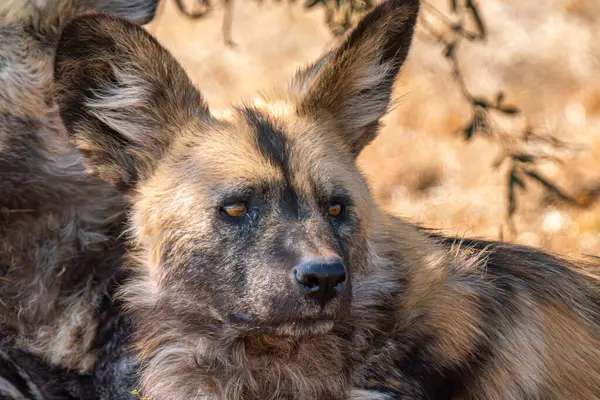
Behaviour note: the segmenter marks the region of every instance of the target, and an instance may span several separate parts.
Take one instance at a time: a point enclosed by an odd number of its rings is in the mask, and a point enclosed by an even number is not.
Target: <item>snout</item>
[[[293,270],[292,279],[294,284],[298,287],[301,295],[310,301],[312,301],[323,307],[329,302],[343,293],[347,286],[347,272],[345,267],[341,260],[337,258],[332,260],[315,259],[301,261]]]

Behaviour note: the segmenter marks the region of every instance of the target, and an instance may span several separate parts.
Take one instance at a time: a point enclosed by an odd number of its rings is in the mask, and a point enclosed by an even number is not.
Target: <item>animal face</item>
[[[176,61],[147,33],[135,25],[113,17],[98,15],[79,16],[66,27],[57,50],[55,65],[56,93],[61,115],[72,138],[84,154],[89,171],[119,187],[132,198],[131,232],[136,248],[138,273],[148,289],[142,295],[188,322],[191,329],[209,326],[225,327],[244,334],[309,335],[328,333],[349,316],[356,284],[368,273],[369,241],[373,208],[368,188],[354,162],[361,149],[376,136],[380,120],[389,106],[393,83],[408,52],[418,11],[418,0],[386,1],[369,14],[340,47],[331,51],[297,74],[287,89],[272,98],[279,107],[263,105],[233,107],[230,118],[220,119],[212,116],[206,104]]]
[[[352,278],[364,264],[366,226],[369,222],[369,200],[366,187],[354,165],[352,156],[335,141],[317,133],[320,129],[308,120],[298,119],[292,122],[276,118],[257,108],[237,109],[232,121],[214,121],[208,125],[190,128],[191,134],[175,145],[146,182],[140,186],[135,209],[136,233],[152,242],[148,248],[164,249],[150,268],[156,272],[161,292],[172,292],[173,296],[182,295],[198,304],[211,305],[214,317],[244,329],[275,329],[282,332],[295,331],[290,325],[314,329],[330,329],[333,321],[344,318],[352,298]]]

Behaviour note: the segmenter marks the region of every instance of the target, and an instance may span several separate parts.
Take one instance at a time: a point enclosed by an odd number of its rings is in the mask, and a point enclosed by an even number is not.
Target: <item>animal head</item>
[[[277,97],[278,108],[264,104],[235,106],[227,120],[215,117],[178,63],[153,37],[134,24],[106,15],[84,15],[66,25],[56,53],[55,76],[60,113],[73,141],[83,153],[89,172],[111,183],[132,198],[131,232],[137,251],[137,269],[145,288],[137,300],[167,307],[193,329],[202,324],[225,326],[241,333],[268,333],[291,336],[326,333],[346,318],[353,300],[353,288],[369,271],[369,238],[373,223],[373,206],[367,185],[354,162],[361,149],[376,137],[381,120],[389,107],[393,84],[409,51],[419,7],[418,0],[384,1],[366,16],[342,44],[297,73],[287,89]]]

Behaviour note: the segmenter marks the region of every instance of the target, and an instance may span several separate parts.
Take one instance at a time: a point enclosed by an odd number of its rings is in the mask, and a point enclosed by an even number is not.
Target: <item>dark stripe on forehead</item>
[[[298,210],[298,196],[292,184],[292,175],[289,163],[290,162],[291,142],[289,138],[285,136],[281,127],[277,126],[277,123],[257,109],[251,108],[245,108],[242,112],[243,116],[255,135],[255,141],[257,148],[263,157],[270,161],[274,166],[282,171],[285,182],[282,194],[283,206],[288,207],[288,211],[297,214]]]
[[[255,139],[257,147],[260,153],[276,167],[282,171],[286,182],[287,191],[283,194],[290,200],[297,201],[297,194],[294,189],[292,183],[294,179],[290,162],[293,140],[285,135],[282,127],[278,126],[277,122],[270,118],[259,110],[252,108],[247,108],[243,110],[243,116],[255,135]],[[317,176],[313,176],[309,173],[305,178],[311,190],[309,193],[303,193],[303,195],[310,196],[322,207],[326,207],[332,201],[341,203],[344,205],[350,205],[350,195],[345,191],[338,188],[330,188],[331,190],[324,190],[323,186],[323,182],[318,182]],[[331,178],[320,176],[320,179],[328,180]],[[300,160],[303,162],[310,162],[310,160]],[[311,169],[306,169],[307,173]]]
[[[258,110],[251,108],[247,108],[243,110],[243,116],[255,135],[256,142],[258,149],[264,157],[270,161],[276,166],[281,168],[286,173],[288,169],[289,143],[281,128],[277,126],[275,122],[271,120],[264,114]]]

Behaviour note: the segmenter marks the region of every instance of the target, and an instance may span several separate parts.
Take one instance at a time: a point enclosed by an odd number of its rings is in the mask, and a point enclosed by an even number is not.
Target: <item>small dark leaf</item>
[[[510,115],[516,115],[520,113],[520,110],[515,106],[505,106],[498,109],[505,114]]]
[[[496,104],[499,108],[500,107],[505,97],[505,96],[504,92],[500,91],[497,95],[496,100]]]
[[[453,12],[456,12],[457,10],[457,5],[458,7],[457,0],[450,0],[451,8]]]
[[[521,189],[526,190],[526,186],[524,182],[520,177],[516,168],[513,168],[511,171],[510,178],[512,183],[518,185]]]
[[[517,153],[512,155],[512,158],[521,162],[526,163],[533,163],[535,160],[534,156],[533,156],[529,154],[519,153]]]
[[[467,4],[466,5],[469,10],[470,10],[477,25],[480,36],[482,39],[486,37],[486,28],[477,5],[474,1],[475,0],[467,0]]]
[[[491,106],[490,105],[487,100],[480,98],[474,98],[473,100],[473,104],[482,108],[487,109]]]
[[[463,131],[465,138],[466,141],[469,141],[474,135],[476,131],[475,121],[474,120],[471,124],[466,127]]]
[[[453,58],[455,49],[455,42],[450,42],[446,47],[444,52],[444,56],[447,58]]]
[[[508,187],[507,194],[507,213],[509,217],[512,217],[515,213],[517,209],[517,204],[515,190],[515,183],[512,179],[512,169],[509,175]]]

